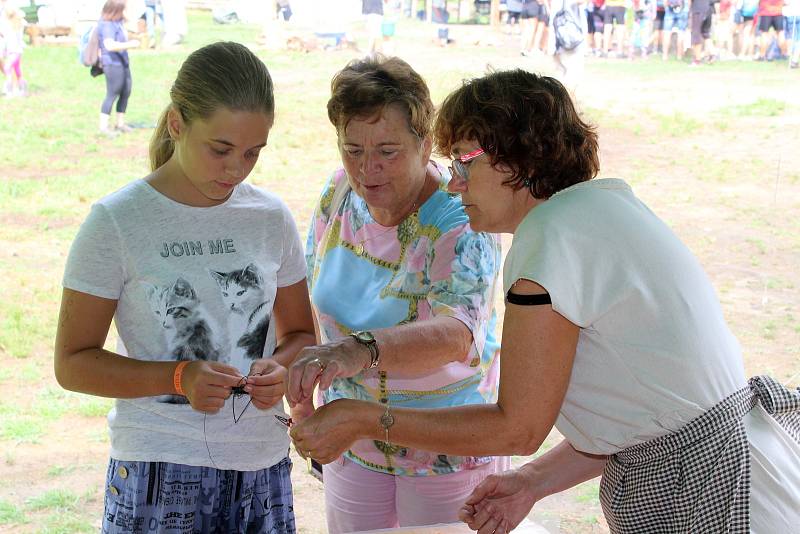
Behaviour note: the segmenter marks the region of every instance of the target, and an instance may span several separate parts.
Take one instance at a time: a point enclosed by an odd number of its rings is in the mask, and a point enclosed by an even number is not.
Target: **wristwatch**
[[[369,365],[364,367],[366,369],[374,369],[379,365],[380,359],[380,355],[376,340],[371,332],[367,331],[358,331],[348,334],[352,337],[359,343],[366,346],[369,349],[371,358]]]

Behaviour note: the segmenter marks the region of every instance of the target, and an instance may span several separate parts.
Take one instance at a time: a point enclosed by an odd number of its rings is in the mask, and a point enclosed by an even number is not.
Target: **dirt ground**
[[[578,94],[585,117],[599,125],[602,177],[624,177],[655,213],[664,218],[700,259],[720,296],[728,322],[742,344],[748,374],[769,373],[783,381],[800,384],[800,114],[797,97],[800,77],[776,73],[777,65],[753,65],[751,69],[721,66],[692,70],[680,66],[667,74],[658,73],[656,58],[634,64],[621,60],[589,60],[585,82]],[[66,415],[50,423],[46,439],[34,443],[0,440],[5,461],[0,461],[0,500],[23,507],[26,502],[54,488],[68,489],[80,499],[61,510],[64,526],[77,516],[96,528],[102,511],[102,492],[108,449],[104,417]],[[553,532],[607,532],[596,496],[596,480],[537,504],[531,517]],[[293,454],[295,503],[299,533],[325,533],[324,509],[321,483],[307,474],[303,460]],[[4,356],[0,348],[0,360],[7,369],[1,382],[5,404],[24,403],[31,393],[24,381],[11,378],[22,376],[33,366],[42,372],[35,388],[57,388],[50,372],[47,349],[29,361]],[[0,532],[70,532],[69,528],[46,527],[45,522],[53,510],[25,508],[25,523],[0,523]],[[487,68],[479,48],[467,45],[471,38],[466,30],[446,61],[463,61],[479,74]],[[510,45],[506,55],[493,52],[491,64],[497,68],[518,67],[551,71],[547,58],[521,58]],[[430,80],[436,77],[437,57],[425,53],[425,43],[407,46],[406,57]],[[301,223],[305,221],[316,191],[287,191],[285,197]],[[52,261],[46,246],[39,250],[28,243],[1,243],[6,253],[40,254],[43,262]],[[554,433],[546,443],[551,447],[558,438]],[[343,56],[334,56],[336,64],[345,63]],[[514,458],[515,466],[526,460]]]

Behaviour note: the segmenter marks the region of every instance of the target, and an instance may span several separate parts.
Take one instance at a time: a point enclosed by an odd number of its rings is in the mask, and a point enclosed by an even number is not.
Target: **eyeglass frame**
[[[458,176],[461,179],[467,182],[469,178],[469,168],[465,164],[470,162],[485,153],[484,149],[480,148],[463,155],[459,156],[451,161],[451,164],[448,169],[452,177]]]

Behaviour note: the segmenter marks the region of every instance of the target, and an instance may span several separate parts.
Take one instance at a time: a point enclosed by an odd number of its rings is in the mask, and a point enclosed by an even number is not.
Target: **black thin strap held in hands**
[[[528,295],[517,294],[509,290],[506,295],[506,302],[511,304],[527,306],[540,305],[548,305],[552,303],[549,293]]]

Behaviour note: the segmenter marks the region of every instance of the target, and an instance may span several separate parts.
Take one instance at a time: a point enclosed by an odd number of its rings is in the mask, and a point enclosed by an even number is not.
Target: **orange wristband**
[[[173,384],[176,392],[181,395],[186,396],[181,386],[181,382],[182,374],[184,369],[190,362],[185,360],[178,363],[178,364],[174,370],[173,379]]]

